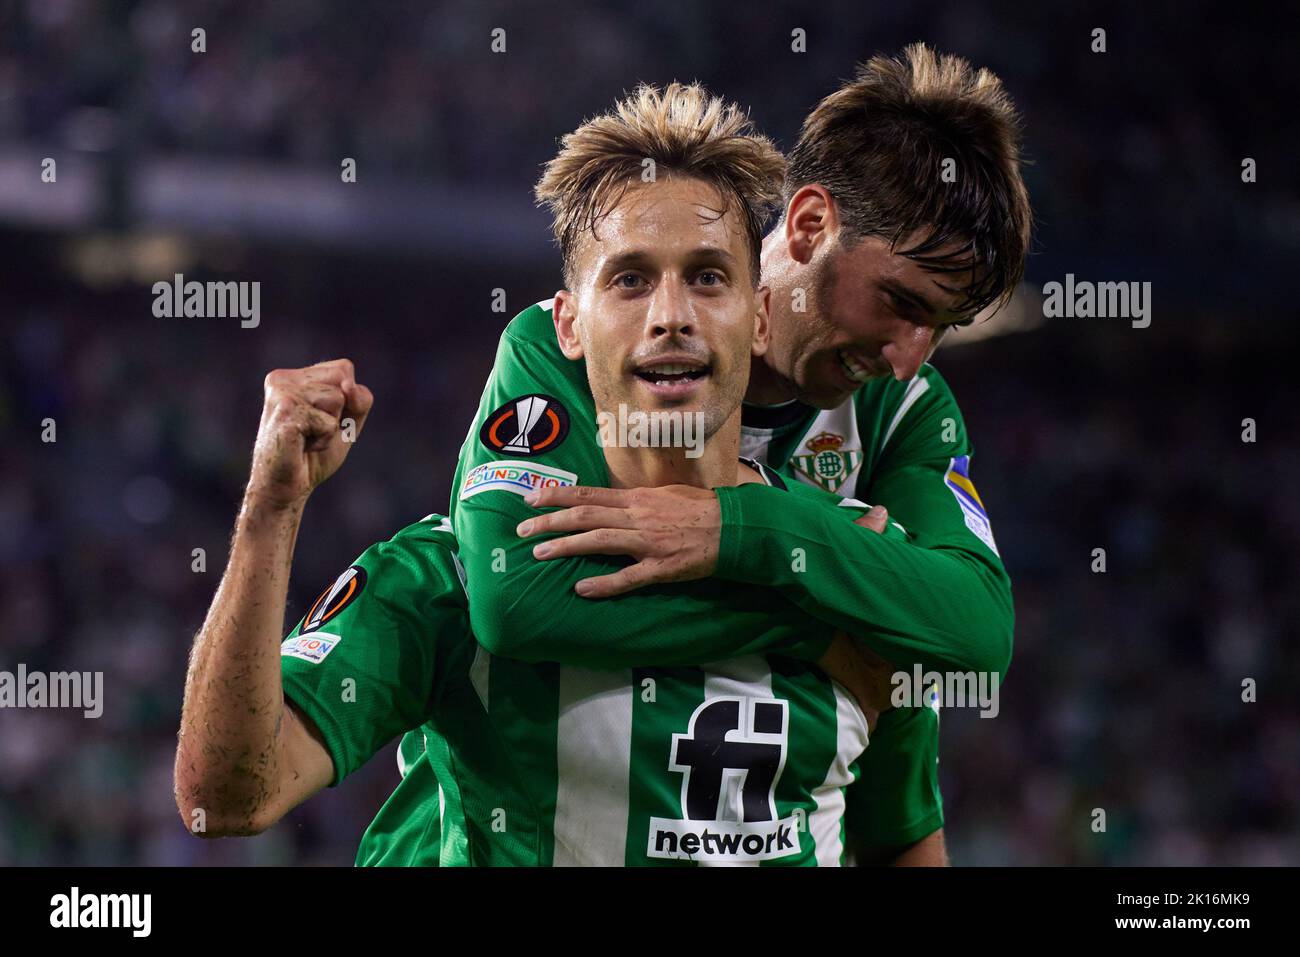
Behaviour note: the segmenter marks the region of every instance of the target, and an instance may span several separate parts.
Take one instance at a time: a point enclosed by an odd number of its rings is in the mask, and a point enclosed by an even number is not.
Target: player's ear
[[[813,183],[800,187],[791,198],[786,210],[785,223],[785,237],[789,254],[793,260],[805,265],[810,262],[816,249],[838,231],[838,213],[830,193],[822,185]]]
[[[765,354],[768,348],[770,337],[770,312],[771,290],[767,285],[760,285],[756,291],[755,298],[754,331],[751,352],[752,356],[761,356]]]
[[[576,297],[569,290],[561,290],[556,293],[553,311],[553,320],[559,345],[562,353],[571,360],[582,359],[584,355],[576,309]]]

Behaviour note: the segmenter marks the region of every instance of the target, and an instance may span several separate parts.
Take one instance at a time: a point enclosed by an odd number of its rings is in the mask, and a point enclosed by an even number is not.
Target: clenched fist
[[[246,496],[277,508],[301,506],[313,490],[337,470],[360,433],[374,401],[370,390],[356,381],[353,363],[345,358],[291,370],[278,369],[267,374],[264,384],[264,403]]]

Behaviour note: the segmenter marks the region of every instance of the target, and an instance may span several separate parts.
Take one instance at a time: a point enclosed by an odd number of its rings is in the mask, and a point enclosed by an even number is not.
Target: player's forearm
[[[717,577],[775,588],[810,615],[848,632],[897,667],[1004,673],[1010,660],[1014,616],[1007,576],[958,549],[929,549],[890,539],[844,520],[833,507],[805,498],[786,495],[776,508],[778,491],[752,485],[718,490],[724,518]]]
[[[817,660],[831,642],[831,630],[810,621],[791,604],[789,612],[778,612],[769,601],[758,605],[727,600],[715,587],[710,594],[692,584],[674,587],[693,591],[689,596],[657,589],[592,602],[573,594],[571,581],[560,582],[553,599],[540,604],[512,599],[508,594],[484,595],[482,588],[470,602],[471,627],[481,644],[492,654],[533,662],[548,661],[598,668],[658,667],[690,666],[752,654],[777,651],[792,657]],[[523,594],[532,597],[541,593],[542,585],[527,586],[514,579]],[[544,576],[524,576],[540,582]]]
[[[253,833],[263,828],[267,808],[273,804],[280,772],[280,736],[285,709],[280,670],[280,646],[291,563],[303,506],[277,507],[246,498],[236,522],[229,562],[205,620],[195,639],[188,670],[175,770],[177,804],[190,825],[202,819],[206,835]]]
[[[940,828],[910,844],[899,846],[869,846],[856,848],[855,862],[858,867],[947,867],[952,864],[947,855],[943,829]]]
[[[502,497],[498,509],[482,505],[461,509],[455,523],[466,573],[472,629],[479,642],[492,654],[519,659],[608,668],[696,665],[743,655],[778,650],[784,654],[816,661],[830,644],[831,629],[812,621],[791,602],[768,590],[736,587],[713,579],[639,590],[613,599],[588,600],[573,591],[578,580],[618,569],[615,560],[583,557],[546,561],[532,557],[533,539],[519,539],[514,527],[532,512],[514,508],[514,496]]]
[[[947,855],[943,830],[939,829],[897,853],[890,862],[890,866],[901,867],[948,867],[951,863]]]

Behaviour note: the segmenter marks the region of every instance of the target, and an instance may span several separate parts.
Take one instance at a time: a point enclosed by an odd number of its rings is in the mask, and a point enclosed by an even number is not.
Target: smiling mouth
[[[838,349],[837,354],[841,369],[849,380],[858,384],[863,384],[876,376],[871,370],[855,361],[844,349]]]
[[[652,361],[635,370],[634,374],[657,399],[663,401],[678,401],[688,399],[711,374],[711,366],[695,360]]]
[[[659,386],[670,386],[697,381],[708,375],[711,367],[702,364],[684,363],[653,363],[636,370],[635,375],[649,384]]]

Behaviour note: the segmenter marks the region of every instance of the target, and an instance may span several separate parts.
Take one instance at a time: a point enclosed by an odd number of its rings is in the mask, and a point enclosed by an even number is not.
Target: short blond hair
[[[720,216],[735,206],[748,239],[752,280],[758,284],[760,247],[764,228],[779,205],[786,161],[768,138],[760,134],[744,110],[709,93],[701,84],[674,83],[661,90],[645,83],[617,102],[610,111],[588,120],[562,139],[559,153],[547,163],[535,190],[536,201],[551,210],[555,237],[561,249],[565,283],[573,286],[576,249],[581,236],[589,230],[594,237],[597,223],[617,205],[628,187],[641,182],[646,159],[653,161],[655,178],[674,175],[697,179],[717,187],[724,204]]]

